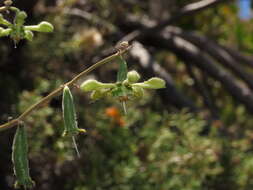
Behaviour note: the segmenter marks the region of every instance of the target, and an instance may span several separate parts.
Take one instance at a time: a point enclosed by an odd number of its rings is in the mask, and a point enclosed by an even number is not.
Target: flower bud
[[[133,93],[134,97],[138,98],[142,98],[144,94],[144,92],[143,88],[139,87],[132,87],[133,91]]]
[[[140,79],[140,75],[138,74],[139,73],[134,70],[127,73],[127,79],[130,83],[134,83],[138,81]]]
[[[137,83],[131,85],[134,87],[140,87],[150,89],[154,89],[165,88],[165,81],[163,79],[156,77],[154,77],[150,79],[146,81],[145,81],[142,83]]]
[[[52,32],[54,29],[53,25],[48,22],[42,21],[44,22],[42,22],[37,25],[35,25],[25,26],[25,30],[28,30],[40,32]]]
[[[39,27],[39,32],[52,32],[54,29],[53,25],[51,23],[43,21],[44,22],[42,22],[38,25]]]
[[[109,83],[103,83],[96,81],[98,80],[91,79],[89,80],[88,80],[82,83],[81,85],[81,89],[84,91],[91,91],[106,88],[111,88],[115,87],[115,84]]]
[[[25,38],[30,41],[32,41],[33,37],[33,32],[29,31],[30,30],[25,30]]]
[[[154,77],[150,79],[149,80],[144,82],[144,84],[148,85],[150,89],[151,88],[154,89],[165,88],[165,84],[166,84],[164,80],[160,78],[156,77]]]
[[[27,14],[23,11],[19,11],[21,12],[17,12],[16,15],[15,19],[15,23],[19,25],[23,25],[25,21],[26,17],[27,19]]]

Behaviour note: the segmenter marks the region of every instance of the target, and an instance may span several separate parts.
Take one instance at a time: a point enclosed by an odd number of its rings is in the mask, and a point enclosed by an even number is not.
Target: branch
[[[188,41],[195,45],[200,49],[210,55],[215,59],[221,64],[228,68],[236,75],[241,79],[252,89],[253,89],[253,75],[242,67],[224,48],[216,43],[208,39],[193,32],[185,32],[176,27],[167,27],[166,30],[167,31]]]
[[[201,1],[189,4],[185,6],[176,13],[172,15],[169,19],[155,26],[151,27],[143,27],[142,29],[133,31],[123,38],[121,41],[127,41],[138,40],[141,38],[153,33],[155,33],[161,30],[165,27],[171,24],[176,21],[177,21],[183,17],[190,15],[191,15],[202,10],[216,5],[220,3],[223,3],[229,0],[201,0]]]
[[[147,36],[147,39],[143,39],[143,43],[144,43],[158,47],[165,48],[170,50],[175,53],[178,57],[185,61],[186,63],[189,62],[197,66],[199,69],[208,74],[213,78],[219,81],[226,90],[237,100],[241,103],[253,114],[253,94],[251,90],[245,85],[237,80],[228,72],[214,63],[210,58],[194,45],[183,39],[177,36],[173,36],[173,35],[167,32],[168,33],[164,32],[159,35],[151,35]]]
[[[72,8],[74,9],[65,9],[64,12],[66,14],[80,17],[90,22],[96,22],[94,23],[99,24],[103,26],[104,26],[113,31],[117,31],[119,29],[116,26],[104,19],[99,17],[94,14],[82,10],[77,8]]]
[[[253,68],[253,57],[248,55],[243,54],[238,51],[235,50],[235,49],[224,46],[221,46],[225,49],[223,50],[226,50],[228,54],[231,54],[229,55],[235,58],[233,59],[235,59],[240,63],[252,68]]]
[[[1,7],[0,8],[0,13],[5,11],[9,9],[9,7],[7,6],[3,6]]]
[[[18,125],[19,122],[22,121],[35,110],[41,108],[53,98],[59,95],[62,91],[65,86],[72,87],[74,86],[75,82],[76,82],[82,77],[86,75],[95,69],[101,66],[102,65],[112,61],[120,55],[125,53],[129,48],[130,47],[126,47],[126,48],[119,51],[110,56],[109,56],[94,64],[82,72],[80,73],[70,81],[62,85],[45,97],[40,100],[40,101],[36,103],[31,106],[17,118],[10,121],[4,124],[0,125],[0,131],[2,131],[13,127],[17,125]]]
[[[163,78],[166,82],[166,88],[159,90],[160,94],[165,105],[168,104],[168,101],[174,106],[179,109],[184,108],[188,108],[191,112],[196,112],[198,109],[194,104],[192,101],[185,97],[185,95],[179,92],[176,87],[175,88],[174,82],[169,74],[158,64],[153,60],[149,52],[145,49],[141,43],[137,42],[133,42],[132,45],[132,49],[131,47],[130,54],[136,59],[137,59],[142,69],[141,70],[151,76],[156,75],[159,77]]]
[[[189,75],[194,81],[194,86],[201,96],[202,96],[203,100],[204,103],[207,108],[209,108],[210,112],[212,116],[212,118],[217,119],[215,120],[219,119],[218,111],[215,104],[212,100],[210,96],[210,94],[208,90],[204,84],[203,84],[205,77],[204,78],[201,72],[201,79],[199,79],[196,75],[194,71],[194,69],[191,63],[187,64],[186,63],[186,68]]]

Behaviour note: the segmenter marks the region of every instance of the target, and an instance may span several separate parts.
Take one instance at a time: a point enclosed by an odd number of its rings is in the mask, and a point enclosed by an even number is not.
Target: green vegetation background
[[[87,129],[87,135],[79,136],[77,140],[81,155],[80,159],[76,156],[70,140],[62,138],[63,124],[61,109],[61,97],[54,99],[48,106],[41,109],[28,117],[27,122],[29,137],[29,153],[31,177],[37,182],[35,189],[88,190],[112,189],[119,190],[209,190],[244,190],[253,188],[253,153],[252,148],[253,134],[252,115],[248,114],[244,107],[236,103],[218,83],[213,81],[212,90],[215,95],[222,120],[215,123],[209,123],[204,120],[205,111],[195,114],[165,106],[161,103],[160,98],[156,92],[147,92],[144,98],[138,101],[128,103],[128,114],[124,117],[120,103],[115,100],[105,99],[95,102],[90,102],[88,94],[84,94],[77,90],[73,91],[78,113],[78,119],[79,127]],[[106,50],[114,46],[115,42],[115,37],[119,32],[116,24],[127,14],[142,16],[149,15],[149,4],[145,1],[128,1],[100,0],[82,1],[76,0],[56,1],[39,1],[17,2],[17,6],[26,10],[29,16],[29,24],[36,23],[42,19],[52,22],[55,27],[55,32],[51,34],[37,34],[32,42],[21,42],[15,50],[14,45],[9,39],[1,39],[0,48],[0,119],[1,123],[7,121],[9,116],[15,117],[42,97],[102,57]],[[237,12],[235,4],[218,6],[181,20],[175,24],[186,30],[194,30],[225,45],[231,46],[248,53],[253,53],[253,21],[240,21],[237,17]],[[184,64],[178,60],[168,51],[162,51],[156,50],[154,56],[158,63],[164,66],[169,62],[174,64],[167,66],[174,69],[171,73],[179,89],[190,95],[199,105],[203,105],[202,100],[192,87],[191,79],[186,73]],[[13,189],[14,178],[11,160],[11,149],[12,141],[15,129],[0,132],[0,190]],[[115,81],[117,68],[114,62],[94,71],[90,77],[96,77],[105,82]],[[82,7],[99,19],[86,19],[68,14],[68,11]],[[194,1],[186,1],[181,0],[176,2],[174,9]],[[137,65],[130,64],[132,68],[139,69]],[[221,121],[224,128],[220,131]],[[207,134],[204,129],[210,130]]]

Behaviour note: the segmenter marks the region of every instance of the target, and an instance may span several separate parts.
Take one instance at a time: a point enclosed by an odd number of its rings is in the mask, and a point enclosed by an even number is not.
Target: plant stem
[[[102,65],[112,61],[116,58],[122,54],[123,54],[130,48],[128,47],[122,51],[122,50],[115,53],[99,61],[80,73],[76,76],[70,81],[62,85],[45,97],[43,98],[39,101],[31,106],[17,118],[10,121],[4,124],[0,125],[0,131],[2,131],[11,128],[15,126],[21,121],[22,121],[35,110],[40,108],[44,106],[53,98],[59,95],[62,91],[64,87],[64,86],[68,86],[70,89],[73,85],[74,87],[75,82],[79,80],[82,77],[86,75],[95,69],[101,66]]]
[[[74,148],[77,154],[78,158],[80,158],[80,154],[78,149],[76,141],[74,136],[72,136],[72,140]]]
[[[6,11],[10,10],[15,12],[19,11],[19,9],[15,7],[11,6],[4,6],[0,7],[0,13]]]
[[[1,7],[0,8],[0,12],[3,12],[9,9],[9,7],[7,6],[3,6]]]
[[[126,115],[127,115],[126,101],[123,101],[122,104],[125,116]]]

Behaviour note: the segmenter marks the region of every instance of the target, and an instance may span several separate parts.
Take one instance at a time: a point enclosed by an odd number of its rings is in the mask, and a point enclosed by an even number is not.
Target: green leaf
[[[27,135],[24,127],[23,124],[20,124],[16,131],[13,143],[12,152],[12,159],[14,166],[14,173],[17,179],[16,183],[15,184],[15,188],[22,186],[26,189],[27,188],[32,188],[34,185],[35,184],[31,178],[29,173],[28,154],[28,148]]]
[[[119,69],[117,75],[117,81],[120,82],[124,81],[127,77],[127,71],[128,73],[127,65],[126,61],[121,57],[123,56],[119,56],[117,61],[119,65]]]

